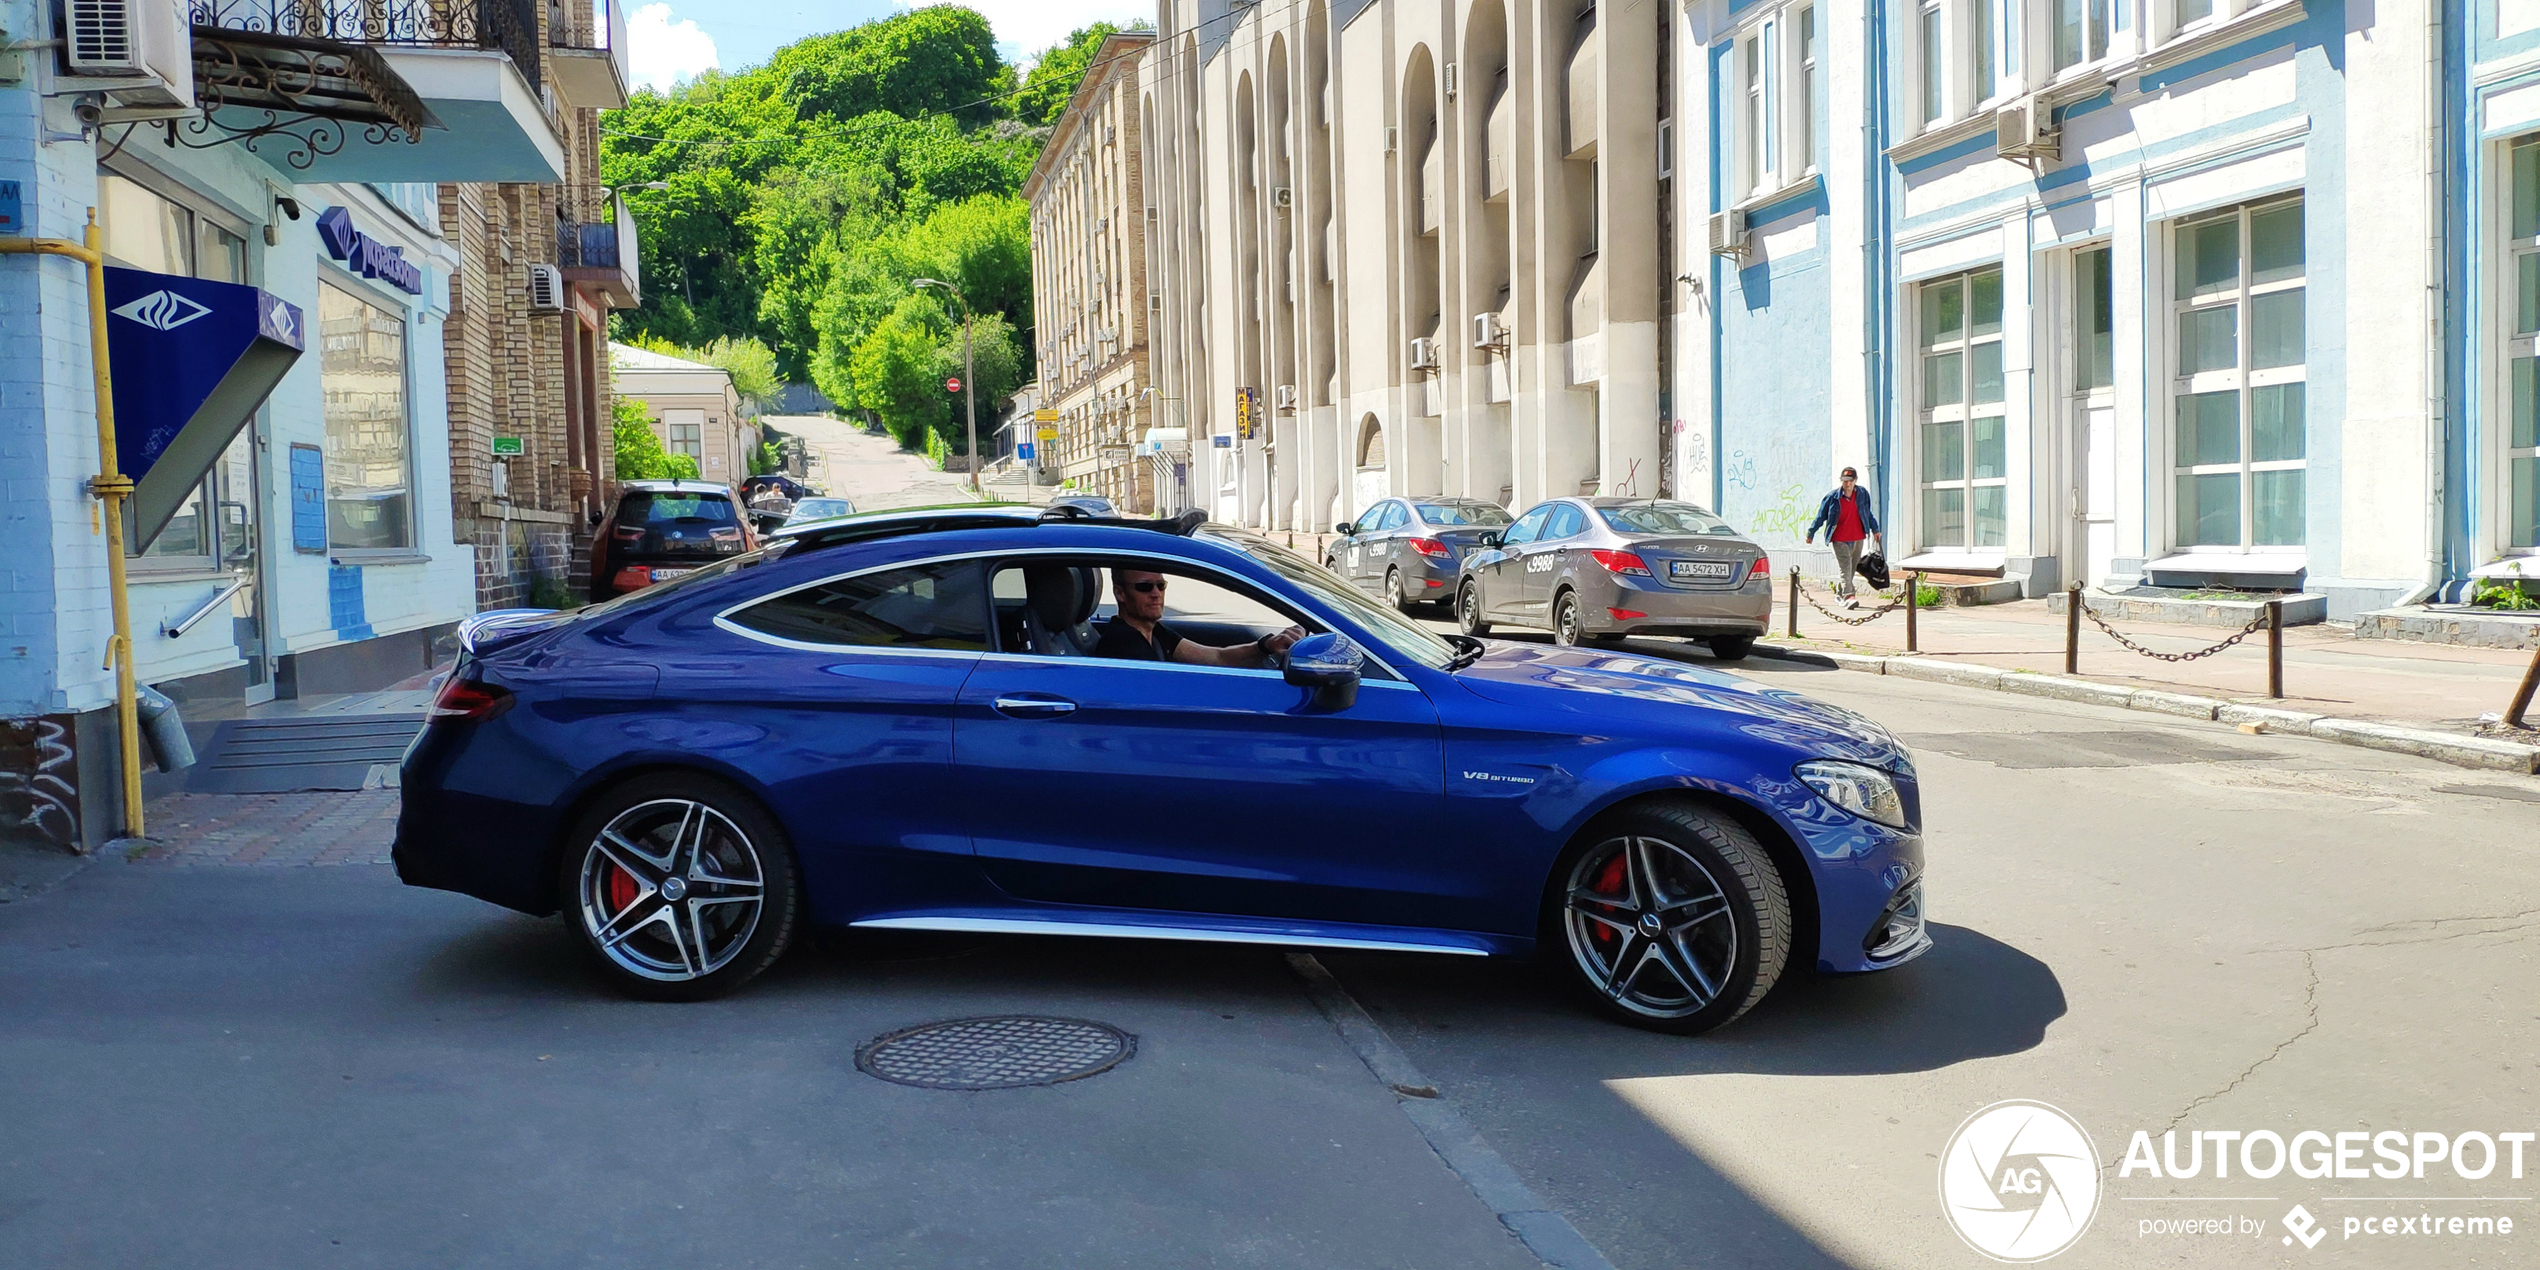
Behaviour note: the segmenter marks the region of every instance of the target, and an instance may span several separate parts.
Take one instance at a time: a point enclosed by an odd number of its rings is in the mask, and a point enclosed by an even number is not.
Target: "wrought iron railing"
[[[500,50],[507,54],[534,91],[542,85],[541,51],[538,40],[538,0],[190,0],[190,22],[195,26],[355,44]]]

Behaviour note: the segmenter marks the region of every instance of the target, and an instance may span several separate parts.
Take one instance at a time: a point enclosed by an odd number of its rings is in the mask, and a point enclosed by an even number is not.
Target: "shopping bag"
[[[1890,568],[1882,553],[1873,551],[1860,557],[1856,563],[1856,571],[1875,590],[1884,591],[1889,587],[1891,580]]]

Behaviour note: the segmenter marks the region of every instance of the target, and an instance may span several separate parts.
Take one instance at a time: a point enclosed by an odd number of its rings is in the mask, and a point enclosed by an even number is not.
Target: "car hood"
[[[1457,681],[1478,696],[1508,705],[1567,710],[1594,716],[1602,726],[1633,722],[1671,731],[1727,730],[1786,745],[1814,757],[1840,758],[1910,775],[1911,755],[1884,727],[1854,712],[1790,690],[1683,663],[1592,649],[1487,641],[1488,650],[1476,663],[1455,673]]]

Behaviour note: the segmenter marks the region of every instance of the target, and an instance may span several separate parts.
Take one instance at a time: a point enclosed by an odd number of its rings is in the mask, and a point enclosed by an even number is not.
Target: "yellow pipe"
[[[136,691],[127,588],[123,509],[134,486],[119,470],[114,423],[106,321],[102,236],[94,208],[90,208],[83,243],[41,238],[0,238],[0,254],[58,255],[80,261],[86,265],[101,472],[90,483],[92,495],[101,501],[107,540],[113,631],[106,659],[116,672],[116,691],[125,837],[141,837],[144,833]]]

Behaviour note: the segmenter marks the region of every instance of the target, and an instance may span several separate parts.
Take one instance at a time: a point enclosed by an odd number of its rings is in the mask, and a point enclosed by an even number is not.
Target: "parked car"
[[[1464,560],[1477,548],[1486,531],[1508,526],[1512,519],[1503,507],[1480,499],[1440,498],[1386,498],[1367,509],[1356,521],[1334,525],[1339,538],[1327,554],[1326,567],[1408,611],[1416,604],[1448,604],[1456,594]]]
[[[570,613],[498,611],[463,624],[460,655],[404,760],[394,862],[407,884],[455,890],[531,914],[563,913],[573,938],[620,988],[645,997],[692,1000],[734,989],[772,964],[806,925],[1165,939],[1555,959],[1586,1000],[1619,1021],[1688,1034],[1725,1024],[1758,1002],[1790,966],[1841,972],[1886,970],[1924,952],[1921,811],[1911,757],[1885,729],[1850,712],[1704,668],[1606,651],[1440,636],[1257,534],[1174,521],[1083,520],[1029,507],[964,507],[871,514],[808,529],[650,589]],[[1296,624],[1309,632],[1269,668],[1098,658],[1091,623],[1108,612],[1105,570],[1164,574],[1167,619],[1193,641],[1230,648]]]
[[[1499,624],[1547,627],[1563,645],[1641,635],[1681,636],[1704,641],[1720,660],[1741,660],[1769,625],[1772,598],[1769,560],[1764,550],[1719,517],[1691,503],[1602,497],[1553,499],[1539,504],[1485,540],[1484,549],[1468,558],[1455,603],[1459,628],[1478,637]]]
[[[856,514],[856,508],[851,500],[842,496],[814,495],[797,500],[782,525],[787,527]]]
[[[760,533],[766,533],[785,523],[799,501],[813,495],[809,488],[781,473],[749,475],[740,486],[740,494],[753,527]]]
[[[716,483],[682,479],[626,482],[615,507],[598,528],[592,546],[591,598],[597,602],[637,590],[755,548],[755,537],[743,521],[730,489]]]

